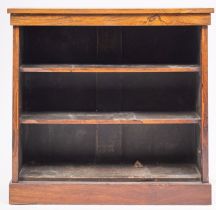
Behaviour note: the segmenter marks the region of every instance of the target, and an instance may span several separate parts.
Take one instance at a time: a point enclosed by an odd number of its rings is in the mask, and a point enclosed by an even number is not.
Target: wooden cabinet
[[[10,203],[15,204],[211,204],[211,186],[208,179],[208,144],[207,61],[207,29],[213,9],[118,9],[114,10],[98,9],[9,9],[13,31],[13,163],[12,181],[10,185]]]

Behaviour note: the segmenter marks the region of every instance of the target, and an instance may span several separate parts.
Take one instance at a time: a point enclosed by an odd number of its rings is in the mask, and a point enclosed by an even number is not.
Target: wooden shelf
[[[201,176],[197,167],[193,164],[154,164],[147,164],[137,167],[132,164],[121,164],[111,165],[107,164],[87,165],[82,165],[57,164],[53,165],[24,165],[21,171],[19,176],[21,181],[200,181]]]
[[[123,72],[197,72],[201,71],[199,65],[75,65],[63,64],[61,65],[23,65],[20,67],[20,71],[23,72],[75,72],[99,72],[103,73],[107,72],[114,72],[118,73]]]
[[[189,124],[198,123],[200,119],[197,113],[193,112],[187,112],[165,113],[156,113],[134,112],[77,112],[43,112],[41,113],[28,113],[22,114],[21,119],[21,124]]]

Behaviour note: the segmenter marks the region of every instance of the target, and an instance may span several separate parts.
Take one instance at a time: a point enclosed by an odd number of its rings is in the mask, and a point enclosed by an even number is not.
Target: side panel
[[[20,78],[19,74],[20,56],[19,58],[20,50],[20,28],[18,27],[14,27],[13,30],[13,120],[12,118],[13,124],[13,132],[12,137],[13,135],[13,141],[12,162],[12,182],[17,182],[18,180],[18,175],[20,168],[20,164],[21,160],[20,155],[20,126],[19,122],[20,108]]]
[[[202,181],[204,182],[208,182],[208,53],[208,46],[207,48],[208,42],[208,30],[207,26],[202,26],[201,31],[201,88],[201,130],[200,135],[201,159],[201,165]]]

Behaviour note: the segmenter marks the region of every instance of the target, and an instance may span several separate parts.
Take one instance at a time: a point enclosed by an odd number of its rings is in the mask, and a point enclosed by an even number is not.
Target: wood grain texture
[[[202,178],[203,182],[208,182],[208,29],[205,25],[201,29],[201,78],[201,82],[202,86],[201,91],[201,129],[200,133],[201,137],[200,136],[201,146],[201,162]]]
[[[164,8],[158,9],[130,9],[43,9],[37,8],[33,9],[23,8],[17,9],[19,8],[10,8],[6,11],[9,13],[16,14],[152,14],[156,13],[161,14],[174,14],[178,13],[183,14],[190,13],[194,14],[199,13],[197,14],[208,13],[213,13],[215,9],[211,8],[174,8],[162,9]]]
[[[129,181],[140,181],[138,182],[147,181],[201,181],[201,177],[196,165],[192,164],[143,164],[141,162],[139,167],[134,164],[94,164],[73,164],[75,165],[67,164],[39,165],[24,165],[20,173],[20,181],[122,181],[120,182]]]
[[[118,73],[127,72],[178,72],[197,72],[201,71],[199,65],[23,65],[19,68],[21,72],[98,72],[102,73],[107,72],[105,73],[114,72]]]
[[[160,14],[154,13],[156,14],[140,14],[136,15],[124,14],[111,14],[107,15],[101,14],[96,14],[91,15],[81,14],[76,15],[58,14],[54,15],[50,14],[11,14],[11,25],[24,26],[103,26],[162,26],[181,26],[179,25],[186,26],[209,25],[211,17],[209,13],[201,14]]]
[[[196,113],[190,112],[162,113],[164,112],[156,113],[134,112],[100,112],[102,113],[96,112],[71,112],[67,113],[57,112],[44,112],[40,113],[26,113],[21,116],[21,123],[24,124],[191,124],[199,122],[200,118]]]
[[[20,31],[19,27],[14,27],[13,30],[13,117],[12,121],[13,125],[13,131],[12,136],[13,140],[12,163],[12,179],[13,183],[18,181],[18,176],[20,168],[20,141],[19,137],[20,135],[20,126],[19,122],[20,108],[20,88],[19,69],[20,61],[19,63],[20,41]]]
[[[10,183],[10,203],[13,204],[155,204],[195,204],[211,204],[211,185],[198,182],[191,182],[167,183],[169,182],[162,183],[158,182],[158,183],[118,182],[77,182],[73,183],[69,182],[19,182],[19,183]]]

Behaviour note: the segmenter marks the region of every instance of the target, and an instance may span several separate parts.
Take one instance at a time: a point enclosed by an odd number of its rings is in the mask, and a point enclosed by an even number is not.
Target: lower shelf
[[[53,182],[49,181],[45,182],[37,181],[39,182],[29,182],[21,181],[17,183],[11,183],[9,188],[10,196],[10,204],[149,204],[153,205],[158,204],[168,205],[173,204],[173,205],[180,204],[195,204],[204,205],[211,204],[211,185],[207,183],[195,182],[129,182]]]
[[[161,164],[163,165],[147,164],[143,165],[137,161],[134,165],[130,164],[118,165],[110,165],[106,164],[94,165],[67,165],[63,164],[59,165],[24,165],[20,173],[20,180],[25,181],[141,181],[201,181],[201,176],[197,167],[193,164]]]
[[[28,113],[22,114],[21,121],[22,124],[189,124],[198,123],[200,119],[199,115],[194,112],[177,112],[171,113],[167,112],[156,112],[152,113],[144,112],[47,112],[37,113]]]

